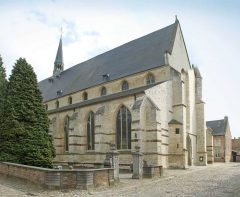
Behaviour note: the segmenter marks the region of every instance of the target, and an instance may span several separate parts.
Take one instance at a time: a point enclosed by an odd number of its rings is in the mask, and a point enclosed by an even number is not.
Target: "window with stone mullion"
[[[121,107],[118,113],[117,118],[117,134],[116,138],[117,144],[117,149],[130,149],[131,147],[131,115],[129,111],[125,106]]]
[[[95,131],[94,128],[95,130],[94,126],[95,128],[94,120],[94,116],[93,112],[90,112],[88,119],[87,126],[87,149],[90,150],[94,150],[95,148]]]
[[[67,116],[65,122],[64,128],[65,136],[64,141],[65,139],[64,143],[64,147],[66,152],[70,151],[69,150],[69,116]]]

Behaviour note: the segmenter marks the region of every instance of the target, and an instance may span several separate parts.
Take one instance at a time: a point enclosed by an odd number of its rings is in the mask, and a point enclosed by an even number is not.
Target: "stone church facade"
[[[191,65],[188,56],[179,21],[176,19],[175,23],[157,31],[132,41],[70,68],[64,71],[62,47],[62,40],[60,40],[54,68],[53,76],[39,82],[39,87],[42,93],[50,122],[49,132],[53,135],[56,154],[55,162],[63,164],[71,162],[76,163],[88,163],[103,162],[111,144],[115,144],[120,156],[120,164],[132,164],[132,153],[136,146],[140,146],[140,150],[143,154],[143,159],[149,164],[170,167],[185,168],[189,165],[206,165],[207,161],[206,142],[206,129],[204,115],[204,103],[202,99],[202,78],[198,68]]]

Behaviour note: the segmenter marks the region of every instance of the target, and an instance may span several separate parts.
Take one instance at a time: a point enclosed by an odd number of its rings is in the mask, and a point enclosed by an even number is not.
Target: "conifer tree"
[[[1,147],[0,150],[0,160],[42,167],[52,167],[52,161],[55,155],[55,151],[53,145],[51,136],[48,133],[48,118],[45,110],[42,104],[42,98],[40,90],[38,88],[36,76],[31,65],[28,64],[24,58],[20,58],[16,63],[12,71],[12,73],[9,79],[6,104],[4,108],[5,110],[5,114],[2,133],[3,143],[0,142]]]
[[[1,126],[1,122],[3,114],[3,109],[6,93],[7,80],[6,79],[6,72],[4,67],[3,66],[3,62],[0,54],[0,124]]]

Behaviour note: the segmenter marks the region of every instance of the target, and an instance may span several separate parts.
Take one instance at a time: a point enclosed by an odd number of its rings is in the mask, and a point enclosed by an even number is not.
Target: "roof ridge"
[[[205,121],[208,122],[214,122],[219,121],[223,121],[225,119],[217,119],[219,120],[215,120]]]
[[[63,72],[68,70],[76,66],[79,66],[84,63],[88,61],[93,60],[93,59],[105,54],[109,53],[116,49],[128,44],[134,42],[143,38],[151,35],[160,31],[168,28],[173,25],[175,25],[175,23],[171,24],[167,26],[160,29],[154,31],[150,33],[144,35],[140,37],[136,38],[135,39],[119,45],[111,49],[101,53],[95,56],[81,62],[75,65],[64,70],[63,71]],[[42,81],[45,80],[44,78]],[[46,79],[48,79],[47,77]]]

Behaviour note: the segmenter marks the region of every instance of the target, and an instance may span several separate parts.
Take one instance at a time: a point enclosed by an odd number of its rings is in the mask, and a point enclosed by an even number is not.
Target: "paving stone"
[[[61,196],[73,197],[82,196],[90,196],[105,197],[112,196],[143,197],[147,196],[156,197],[174,197],[178,196],[191,197],[204,197],[208,196],[215,197],[219,196],[240,197],[240,163],[220,163],[207,166],[208,167],[191,167],[186,170],[165,170],[165,174],[163,178],[147,179],[139,180],[131,179],[131,174],[121,174],[120,177],[121,181],[119,185],[108,188],[99,188],[89,192],[77,190],[55,191],[44,190],[28,183],[0,176],[0,196],[6,197],[25,196],[25,197],[32,196],[50,197]]]

